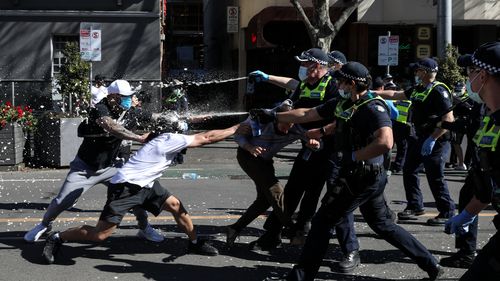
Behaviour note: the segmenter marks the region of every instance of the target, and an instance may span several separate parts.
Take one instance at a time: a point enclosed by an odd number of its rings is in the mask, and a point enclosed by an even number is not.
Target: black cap
[[[97,75],[95,75],[94,80],[95,81],[104,81],[105,79],[105,77],[99,74]]]
[[[438,70],[438,65],[436,61],[430,58],[424,58],[415,63],[411,63],[410,66],[410,68],[415,69],[422,69],[428,72],[437,72]]]
[[[346,64],[347,60],[345,56],[342,52],[335,50],[328,54],[328,56],[332,63]]]
[[[348,62],[342,66],[340,70],[336,71],[333,73],[333,77],[338,78],[343,78],[356,81],[366,82],[370,76],[370,74],[367,68],[362,64],[358,62],[352,61]]]
[[[328,65],[330,60],[328,56],[325,52],[318,48],[313,48],[306,51],[302,52],[300,56],[295,56],[295,59],[302,62],[309,61],[317,63],[323,65]]]
[[[384,83],[381,77],[376,77],[372,83],[372,88],[375,89],[379,88],[385,85],[384,84]]]
[[[473,54],[469,54],[461,56],[458,58],[457,62],[460,66],[465,67],[474,65],[475,66],[487,70],[489,73],[494,74],[500,73],[500,42],[490,42],[484,44],[477,48]]]

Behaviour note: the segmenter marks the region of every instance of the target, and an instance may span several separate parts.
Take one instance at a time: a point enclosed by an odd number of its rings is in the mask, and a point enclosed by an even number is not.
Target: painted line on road
[[[216,220],[239,219],[241,215],[196,215],[194,216],[190,216],[192,220]],[[42,218],[0,218],[0,223],[38,222],[41,222]],[[70,218],[59,218],[55,221],[59,223],[65,222],[86,221],[98,221],[99,217],[72,217]],[[148,217],[148,220],[153,221],[166,221],[164,220],[172,221],[175,219],[171,216],[159,216],[157,217]],[[480,213],[479,216],[482,217],[494,217],[496,214],[496,212],[487,212],[485,213]],[[128,222],[132,221],[136,221],[135,216],[128,215],[123,218],[123,220]],[[418,217],[434,217],[438,215],[438,213],[427,213]],[[268,217],[265,215],[260,215],[259,218],[264,219]],[[410,222],[415,220],[407,220],[404,222]]]
[[[240,218],[240,215],[211,215],[203,216],[197,215],[195,216],[190,216],[192,220],[217,220],[236,219]],[[0,223],[9,223],[30,222],[39,222],[43,219],[39,218],[0,218]],[[86,221],[97,221],[100,217],[72,217],[70,218],[59,218],[55,221],[59,223],[63,222]],[[171,216],[160,216],[156,217],[148,217],[148,221],[162,221],[167,220],[172,221],[175,219]],[[129,216],[123,217],[123,221],[136,221],[135,216]],[[258,217],[261,218],[268,218],[264,214]]]

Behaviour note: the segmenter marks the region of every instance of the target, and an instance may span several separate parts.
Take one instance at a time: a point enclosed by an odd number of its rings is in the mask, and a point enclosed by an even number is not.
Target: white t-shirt
[[[147,188],[151,188],[154,181],[162,175],[165,169],[169,167],[176,156],[179,152],[190,145],[194,141],[194,136],[180,134],[166,133],[155,138],[147,143],[135,154],[125,164],[111,179],[111,183],[120,183],[127,182]]]
[[[92,85],[91,90],[92,97],[91,101],[91,105],[92,107],[99,102],[105,97],[107,96],[107,87],[103,86],[101,86],[98,88]]]

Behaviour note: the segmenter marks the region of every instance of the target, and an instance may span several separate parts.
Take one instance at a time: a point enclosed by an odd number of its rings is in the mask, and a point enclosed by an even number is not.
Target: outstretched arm
[[[231,127],[224,129],[216,130],[212,130],[201,133],[195,134],[194,137],[194,141],[188,146],[191,147],[197,147],[212,143],[218,142],[234,134],[234,132],[238,129],[239,125],[240,124],[238,124]]]
[[[269,78],[267,82],[286,89],[291,90],[295,90],[299,84],[299,81],[289,77],[277,76],[273,75],[269,75]]]
[[[149,133],[147,133],[142,135],[138,135],[128,130],[124,127],[108,116],[104,116],[97,119],[97,124],[103,128],[106,131],[116,137],[122,139],[135,141],[143,143],[145,142]]]

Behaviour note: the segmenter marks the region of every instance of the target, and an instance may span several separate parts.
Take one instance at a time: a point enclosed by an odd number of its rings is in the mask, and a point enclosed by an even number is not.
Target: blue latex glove
[[[257,83],[261,82],[265,82],[269,80],[269,75],[259,70],[255,71],[254,71],[250,73],[249,72],[249,77],[253,77]]]
[[[351,157],[353,162],[356,162],[355,156],[355,152],[353,150]]]
[[[435,144],[436,140],[431,136],[429,136],[425,141],[422,146],[421,150],[421,154],[422,156],[426,156],[430,155]]]
[[[394,104],[395,103],[391,100],[385,100],[385,102],[387,105],[390,111],[390,117],[392,120],[396,120],[398,118],[399,114],[399,112]]]
[[[445,233],[450,234],[457,234],[462,235],[468,232],[469,230],[469,226],[474,220],[477,216],[469,213],[468,211],[464,209],[461,213],[449,219],[445,224]]]

